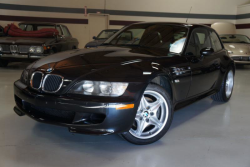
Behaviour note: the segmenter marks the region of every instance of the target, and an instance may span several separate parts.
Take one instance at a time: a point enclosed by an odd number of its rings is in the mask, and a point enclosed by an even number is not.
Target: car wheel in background
[[[141,99],[141,101],[136,114],[135,120],[129,132],[123,133],[122,136],[128,141],[134,144],[143,145],[152,143],[160,139],[168,130],[171,124],[173,116],[173,110],[172,101],[168,93],[161,87],[157,85],[153,84],[149,84],[144,93]]]
[[[0,59],[0,67],[7,67],[9,62],[10,61],[6,60]]]
[[[227,74],[221,85],[220,90],[219,92],[211,96],[214,101],[225,102],[229,101],[229,100],[231,97],[233,91],[234,83],[234,73],[232,69],[232,67],[227,73]]]

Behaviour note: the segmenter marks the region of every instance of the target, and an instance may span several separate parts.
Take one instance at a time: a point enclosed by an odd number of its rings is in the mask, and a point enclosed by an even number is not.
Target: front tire
[[[127,132],[122,134],[123,138],[130,142],[134,144],[140,145],[144,145],[152,143],[158,140],[165,135],[168,130],[170,126],[172,121],[173,115],[172,101],[168,93],[161,87],[157,85],[153,84],[149,84],[144,93],[141,100],[132,128]]]
[[[233,91],[234,83],[234,73],[232,69],[232,67],[227,73],[227,74],[221,85],[220,91],[217,93],[211,96],[214,101],[225,102],[229,101],[231,97]]]
[[[9,62],[10,61],[6,60],[0,59],[0,67],[7,67]]]

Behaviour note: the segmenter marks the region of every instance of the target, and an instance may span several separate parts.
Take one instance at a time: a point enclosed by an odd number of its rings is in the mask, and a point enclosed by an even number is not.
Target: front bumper
[[[16,105],[15,110],[18,115],[24,114],[39,122],[46,123],[68,127],[70,132],[77,133],[93,134],[102,135],[125,132],[129,130],[133,123],[138,105],[139,104],[135,103],[134,108],[118,110],[117,111],[116,106],[128,104],[127,102],[123,104],[110,102],[111,103],[90,102],[82,101],[71,97],[40,94],[36,92],[29,90],[29,88],[18,80],[14,84],[14,90]],[[22,113],[17,113],[20,111]]]
[[[2,59],[13,60],[22,60],[29,59],[33,60],[34,59],[38,59],[48,56],[47,54],[39,54],[35,55],[31,54],[14,54],[2,53],[4,54],[0,54],[0,58]]]

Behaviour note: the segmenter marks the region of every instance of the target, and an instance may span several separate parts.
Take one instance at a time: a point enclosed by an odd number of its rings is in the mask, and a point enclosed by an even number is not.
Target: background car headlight
[[[99,96],[112,96],[114,97],[121,96],[125,91],[127,89],[128,83],[120,82],[113,82],[95,81],[89,81],[85,80],[87,81],[82,81],[78,83],[71,89],[69,93],[76,94],[92,95]]]
[[[21,77],[21,81],[25,84],[29,83],[28,82],[28,72],[29,74],[28,70],[23,70]]]
[[[44,51],[43,47],[41,46],[32,46],[29,48],[29,52],[32,53],[43,53]]]
[[[233,51],[228,50],[228,52],[229,54],[233,54]]]
[[[0,52],[2,52],[2,46],[0,44]]]
[[[44,50],[42,46],[37,46],[36,48],[36,52],[39,53],[43,53],[43,49]]]
[[[31,53],[34,53],[36,49],[34,46],[31,46],[29,49],[30,54]]]

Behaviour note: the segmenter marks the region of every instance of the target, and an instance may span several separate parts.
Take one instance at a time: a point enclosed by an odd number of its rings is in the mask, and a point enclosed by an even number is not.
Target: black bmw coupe
[[[70,132],[78,133],[104,135],[113,134],[120,134],[128,141],[135,144],[147,144],[157,141],[168,131],[175,111],[205,97],[210,96],[214,101],[228,102],[233,92],[235,68],[234,61],[229,57],[217,33],[209,27],[201,25],[174,23],[138,23],[123,28],[118,33],[107,40],[101,47],[94,49],[79,49],[58,53],[44,58],[31,64],[24,70],[20,79],[14,83],[14,88],[16,105],[13,110],[20,116],[26,115],[40,122],[64,126],[68,127]]]

